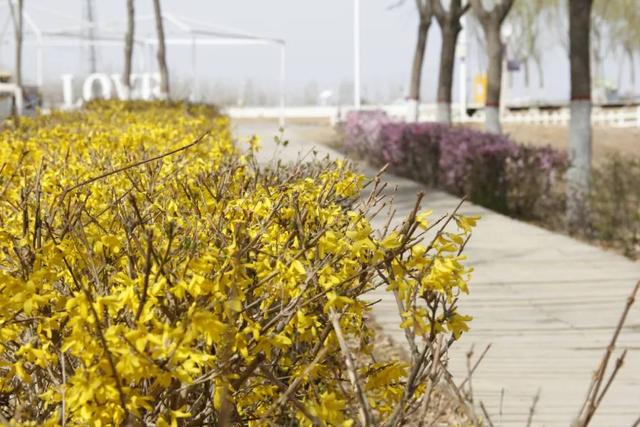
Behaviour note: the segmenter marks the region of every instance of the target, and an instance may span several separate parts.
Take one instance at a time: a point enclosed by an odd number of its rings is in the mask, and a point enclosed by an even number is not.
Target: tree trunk
[[[602,30],[599,25],[590,25],[589,35],[590,33],[590,45],[591,79],[595,82],[597,86],[603,81],[604,81],[603,68],[602,64],[603,60],[601,52],[602,40]]]
[[[157,52],[158,66],[160,74],[160,93],[159,97],[162,99],[168,99],[170,94],[169,75],[166,59],[166,54],[165,39],[163,23],[163,19],[161,11],[160,0],[154,0],[154,9],[158,42],[158,48]]]
[[[628,57],[630,68],[630,82],[632,86],[635,86],[636,77],[635,76],[635,64],[634,60],[635,60],[633,49],[628,48],[626,50],[625,48]]]
[[[541,58],[537,57],[534,57],[534,61],[536,65],[538,73],[539,81],[539,88],[544,88],[544,72],[542,64]]]
[[[97,58],[95,42],[95,31],[94,27],[95,23],[94,9],[94,5],[93,0],[86,0],[86,14],[85,18],[87,22],[91,25],[88,29],[89,49],[89,70],[90,74],[95,74],[97,71]]]
[[[135,22],[134,0],[127,0],[127,30],[125,38],[125,55],[123,79],[123,83],[125,95],[125,99],[129,100],[131,97],[131,82],[132,60],[134,40]]]
[[[485,128],[488,132],[497,133],[502,133],[499,111],[500,103],[503,65],[503,47],[500,36],[500,25],[493,20],[487,25],[483,24],[487,45],[488,64],[487,79],[487,89],[485,109]]]
[[[487,81],[487,90],[485,108],[485,128],[488,132],[501,133],[500,114],[499,114],[501,91],[503,64],[503,47],[500,34],[501,27],[515,0],[502,0],[498,3],[494,2],[493,8],[489,11],[485,11],[482,0],[470,0],[471,5],[480,22],[485,36],[488,60]]]
[[[23,10],[24,4],[23,0],[17,0],[16,8],[11,0],[9,0],[9,9],[13,23],[16,48],[15,55],[15,73],[14,77],[17,86],[22,87],[22,34]]]
[[[22,61],[23,39],[23,0],[17,0],[17,7],[14,26],[15,24],[15,79],[16,85],[22,88],[23,83],[22,78]]]
[[[620,90],[622,86],[622,79],[624,68],[624,52],[620,54],[619,58],[616,58],[618,64],[620,64],[618,68],[618,71],[616,81],[616,87]]]
[[[17,7],[14,7],[13,1],[9,0],[9,5],[11,17],[14,25],[15,47],[15,65],[14,78],[18,90],[13,99],[11,110],[11,115],[17,123],[23,101],[22,86],[22,56],[23,34],[23,0],[17,0]]]
[[[457,39],[461,28],[456,18],[455,22],[447,22],[441,27],[442,31],[442,43],[439,73],[437,97],[437,121],[442,123],[451,124],[451,113],[452,91],[454,68]]]
[[[570,165],[567,174],[567,223],[570,231],[584,230],[588,223],[588,201],[592,154],[591,101],[590,35],[590,18],[592,6],[592,0],[569,0],[569,24],[571,83],[571,111],[569,143],[569,155]]]
[[[408,116],[408,120],[413,121],[418,121],[419,117],[420,92],[421,84],[422,70],[424,61],[424,57],[427,43],[427,37],[430,24],[430,19],[425,19],[421,17],[418,29],[418,35],[412,68],[409,95]]]

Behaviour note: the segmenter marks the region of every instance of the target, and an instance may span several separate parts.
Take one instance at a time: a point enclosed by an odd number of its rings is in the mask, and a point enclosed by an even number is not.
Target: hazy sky
[[[335,92],[352,82],[352,0],[162,0],[164,11],[181,16],[285,40],[287,44],[287,79],[290,93],[329,89]],[[363,93],[366,98],[379,99],[402,93],[407,86],[416,33],[417,20],[413,1],[408,0],[404,6],[388,10],[397,0],[362,0],[362,67]],[[277,87],[279,57],[276,47],[199,47],[197,62],[199,80],[230,86],[241,86],[250,79],[258,87],[269,92]],[[537,89],[537,75],[533,72],[531,93],[541,98],[563,100],[568,97],[568,61],[562,48],[550,44],[545,59],[546,87]],[[55,14],[82,17],[84,0],[25,0],[26,9],[41,26],[52,28],[69,27],[71,22]],[[55,83],[63,72],[83,73],[87,70],[88,57],[86,47],[50,48],[45,57],[46,79]],[[423,95],[427,102],[435,98],[440,39],[438,25],[434,22],[430,31],[424,72]],[[125,19],[125,0],[94,0],[99,24]],[[169,47],[169,65],[173,75],[185,78],[191,77],[190,47]],[[99,51],[99,70],[118,73],[122,67],[122,50],[118,48],[104,48]],[[470,76],[481,71],[482,52],[473,43],[469,45]],[[514,75],[514,86],[511,97],[525,97],[527,93],[522,84],[522,72]],[[141,16],[152,14],[152,0],[136,0],[137,14]],[[4,47],[0,60],[1,68],[12,69],[12,52]],[[28,71],[35,58],[32,49],[25,53],[27,80],[33,75]],[[608,65],[608,78],[616,83],[618,72],[615,63]],[[623,74],[621,91],[630,91],[629,79]],[[0,25],[6,22],[6,4],[0,11]],[[11,28],[4,26],[5,38],[11,38]],[[316,87],[312,88],[310,82],[316,82]]]

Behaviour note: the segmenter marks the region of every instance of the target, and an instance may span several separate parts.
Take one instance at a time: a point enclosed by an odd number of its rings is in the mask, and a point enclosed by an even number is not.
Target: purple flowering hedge
[[[389,164],[390,172],[417,180],[460,196],[468,195],[473,202],[512,216],[533,220],[543,218],[551,211],[562,211],[562,177],[567,165],[566,155],[549,147],[533,147],[517,144],[506,136],[487,133],[467,128],[453,127],[435,123],[408,123],[392,121],[383,111],[349,113],[345,125],[345,149],[364,158],[376,165]]]
[[[380,143],[379,136],[381,129],[384,125],[392,123],[390,117],[383,111],[376,110],[372,111],[352,112],[347,115],[344,129],[346,134],[345,143],[346,150],[352,154],[356,154],[364,158],[370,151],[378,151],[382,148],[377,145]]]

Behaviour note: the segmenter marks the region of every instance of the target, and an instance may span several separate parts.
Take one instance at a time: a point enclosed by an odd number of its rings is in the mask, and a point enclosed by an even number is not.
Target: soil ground
[[[627,154],[640,155],[640,128],[622,128],[597,126],[593,128],[593,141],[594,159],[598,160],[610,154]],[[542,145],[550,145],[555,148],[565,150],[568,143],[568,127],[556,125],[510,124],[503,125],[504,132],[508,134],[516,141],[523,144]],[[474,125],[472,126],[481,129],[481,125]]]
[[[594,126],[593,131],[593,143],[594,157],[596,161],[612,154],[633,155],[640,155],[640,128],[625,128]],[[503,126],[505,132],[511,136],[516,141],[523,144],[542,145],[548,145],[561,150],[566,150],[568,142],[568,130],[567,126],[553,125],[509,124]],[[339,138],[327,120],[319,119],[297,119],[288,121],[291,124],[295,124],[297,132],[304,138],[315,141],[321,144],[339,148]],[[482,129],[482,125],[470,124],[473,128]],[[255,124],[258,120],[248,120],[245,122]],[[242,120],[233,119],[236,123],[241,124]],[[263,120],[264,123],[272,123],[275,121]]]
[[[287,119],[286,127],[288,131],[295,126],[295,132],[296,142],[309,140],[322,145],[338,148],[340,143],[340,138],[335,128],[330,124],[329,120],[323,119]],[[252,126],[250,127],[262,127],[277,126],[277,120],[265,119],[239,119],[233,118],[234,127]],[[291,135],[285,135],[286,140]]]

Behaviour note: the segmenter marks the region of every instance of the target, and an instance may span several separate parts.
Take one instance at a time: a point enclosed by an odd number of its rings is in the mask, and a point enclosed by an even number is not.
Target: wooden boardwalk
[[[474,394],[477,402],[483,401],[495,426],[525,426],[534,396],[540,389],[540,396],[532,422],[533,426],[569,426],[575,417],[584,398],[590,380],[621,314],[627,297],[640,276],[640,265],[621,256],[552,232],[508,218],[472,204],[465,204],[462,213],[482,215],[482,219],[465,251],[469,264],[475,268],[468,296],[462,299],[461,311],[475,316],[470,330],[453,348],[450,363],[453,373],[462,379],[466,374],[466,353],[473,344],[476,356],[491,342],[492,346],[473,377]],[[629,349],[625,364],[593,421],[592,426],[615,427],[631,426],[640,416],[640,301],[631,311],[619,340],[618,350]],[[411,210],[418,191],[426,191],[423,207],[434,210],[434,216],[451,211],[458,203],[458,199],[442,192],[427,189],[414,182],[387,175],[390,187],[399,187],[394,197],[399,219]],[[393,297],[381,291],[371,297],[383,300],[374,307],[374,314],[386,333],[400,346],[405,343]],[[292,144],[278,153],[279,158],[294,159],[299,151],[315,146],[306,129],[294,126],[286,130]],[[238,135],[263,134],[264,158],[270,158],[274,145],[270,143],[276,125],[243,125],[237,128]],[[319,152],[336,156],[340,155],[318,145]]]

